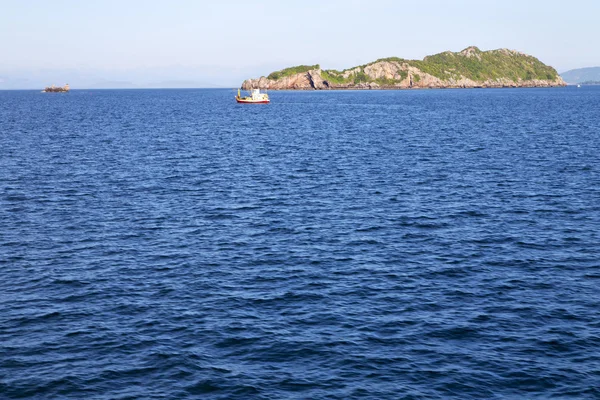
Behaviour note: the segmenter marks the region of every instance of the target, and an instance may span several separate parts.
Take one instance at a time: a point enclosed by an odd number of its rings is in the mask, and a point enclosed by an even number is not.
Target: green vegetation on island
[[[374,62],[343,71],[327,70],[322,72],[323,79],[340,84],[354,83],[372,81],[364,75],[365,68],[381,62],[391,62],[415,68],[425,73],[442,80],[453,79],[457,80],[465,78],[476,81],[503,79],[530,81],[535,79],[540,80],[555,80],[559,77],[557,71],[553,68],[544,64],[535,57],[508,50],[503,50],[482,51],[476,47],[470,47],[459,53],[446,52],[426,57],[422,60],[410,60],[394,57],[379,59]],[[399,70],[399,79],[386,79],[383,83],[387,85],[397,84],[404,80],[408,75],[407,71]],[[418,82],[422,79],[419,73],[413,76],[413,82]],[[344,73],[353,70],[358,71],[345,78]]]
[[[286,77],[295,75],[299,73],[303,73],[307,72],[311,70],[316,70],[320,69],[320,64],[310,66],[308,65],[302,65],[291,67],[278,71],[272,73],[266,78],[273,80],[277,80]]]
[[[319,65],[301,65],[280,70],[259,79],[249,79],[243,83],[242,88],[283,89],[330,89],[417,88],[486,87],[535,87],[564,86],[565,83],[554,68],[543,63],[535,57],[513,50],[503,49],[484,51],[472,46],[458,52],[445,52],[426,57],[422,60],[409,60],[397,57],[382,58],[370,63],[339,71],[332,69],[321,70]]]

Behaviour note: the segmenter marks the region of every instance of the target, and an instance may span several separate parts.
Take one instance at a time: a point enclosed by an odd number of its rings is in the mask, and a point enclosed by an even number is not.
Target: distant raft
[[[42,93],[62,93],[69,92],[70,90],[69,84],[65,84],[65,86],[61,87],[57,87],[54,85],[47,87],[43,90],[42,89]]]
[[[241,97],[240,90],[238,88],[238,93],[235,100],[239,103],[247,103],[262,104],[266,104],[270,103],[269,95],[265,93],[260,93],[260,89],[252,89],[250,96]]]

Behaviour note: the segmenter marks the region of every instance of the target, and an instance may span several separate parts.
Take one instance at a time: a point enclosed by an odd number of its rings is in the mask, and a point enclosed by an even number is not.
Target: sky
[[[280,0],[204,0],[107,0],[97,1],[63,0],[0,0],[0,88],[37,87],[43,83],[70,83],[72,87],[119,87],[178,86],[237,87],[243,79],[260,76],[285,67],[302,64],[320,64],[322,68],[342,69],[390,56],[415,59],[448,50],[459,51],[473,44],[484,50],[508,48],[531,54],[562,72],[574,68],[600,66],[600,1],[510,0],[324,0],[311,2]]]

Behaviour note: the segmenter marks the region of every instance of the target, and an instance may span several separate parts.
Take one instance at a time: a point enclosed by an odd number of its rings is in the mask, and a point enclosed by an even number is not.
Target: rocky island
[[[63,87],[57,87],[54,85],[44,88],[43,93],[65,93],[70,91],[70,89],[69,84],[67,84]]]
[[[258,79],[249,79],[243,82],[242,89],[299,90],[344,89],[398,89],[421,88],[490,88],[513,87],[553,87],[566,85],[555,69],[544,64],[535,57],[513,50],[503,49],[483,51],[473,46],[458,52],[446,52],[426,57],[422,60],[408,60],[396,57],[380,59],[365,65],[355,67],[341,71],[333,70],[322,70],[319,65],[303,65],[284,69]]]

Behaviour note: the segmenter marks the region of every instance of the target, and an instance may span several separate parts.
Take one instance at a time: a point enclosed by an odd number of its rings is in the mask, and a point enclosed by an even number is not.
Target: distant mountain
[[[13,78],[6,76],[2,76],[4,77],[0,77],[0,90],[23,89],[28,89],[35,88],[40,90],[44,87],[49,85],[48,84],[44,85],[42,84],[32,87],[31,83],[28,79],[20,78]]]
[[[147,83],[146,87],[151,88],[222,88],[226,86],[216,84],[190,80],[166,80],[164,81]]]
[[[536,58],[517,51],[506,49],[483,51],[476,47],[472,46],[458,52],[446,52],[426,57],[422,60],[410,60],[394,57],[377,60],[368,64],[339,71],[335,70],[322,70],[319,65],[303,65],[284,69],[258,79],[249,79],[243,82],[242,88],[247,89],[257,88],[262,89],[387,89],[432,88],[525,87],[542,87],[565,86],[565,82],[560,77],[554,68],[544,64]]]
[[[125,81],[115,81],[103,80],[96,83],[87,86],[88,89],[130,89],[139,88],[139,86],[131,82]]]
[[[564,72],[560,74],[564,81],[565,81],[569,84],[578,84],[591,81],[596,82],[600,81],[600,67],[590,67],[586,68],[575,69]]]
[[[271,69],[275,66],[271,64],[244,67],[237,65],[232,66],[214,65],[182,66],[177,65],[160,67],[141,67],[116,69],[91,67],[81,68],[39,68],[35,67],[25,68],[6,67],[0,60],[0,90],[21,89],[27,89],[40,90],[45,87],[54,84],[58,86],[68,83],[73,90],[84,89],[183,88],[229,88],[234,87],[250,73],[258,73],[266,68]]]
[[[69,81],[71,87],[75,89],[132,89],[155,88],[223,88],[227,86],[196,80],[164,80],[140,82],[136,82],[121,80],[99,79],[95,80],[86,77],[82,79],[74,79]],[[8,78],[0,75],[0,90],[23,89],[39,89],[50,85],[39,79],[31,80],[20,78]],[[49,78],[48,82],[63,82],[60,80],[50,80]]]
[[[155,82],[135,83],[128,81],[117,81],[103,80],[87,86],[90,89],[132,89],[155,88],[217,88],[223,86],[220,86],[199,81],[173,80],[159,81]]]

